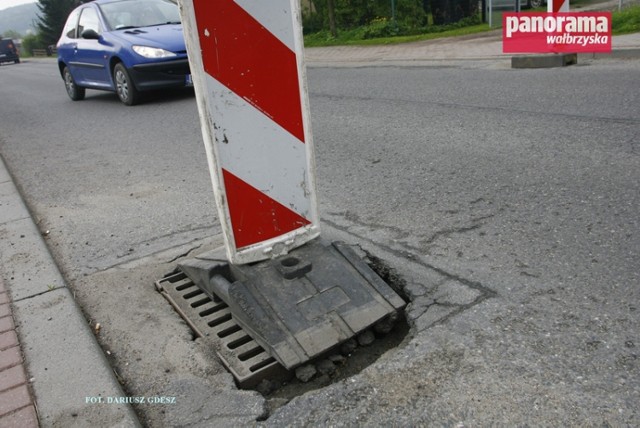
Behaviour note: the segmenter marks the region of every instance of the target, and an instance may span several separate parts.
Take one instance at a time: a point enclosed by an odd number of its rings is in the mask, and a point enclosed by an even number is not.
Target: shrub
[[[39,34],[29,34],[22,39],[22,48],[23,52],[26,52],[29,56],[33,56],[33,49],[45,49],[46,45],[43,41]]]
[[[626,34],[640,31],[640,5],[635,5],[614,13],[612,15],[612,30],[613,34]]]

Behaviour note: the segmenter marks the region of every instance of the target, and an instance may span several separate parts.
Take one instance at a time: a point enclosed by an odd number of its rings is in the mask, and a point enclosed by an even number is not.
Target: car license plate
[[[7,56],[5,55],[7,54],[0,54],[0,58],[3,57]]]
[[[186,86],[190,87],[194,85],[193,84],[192,76],[191,74],[187,74],[185,80],[185,86]]]

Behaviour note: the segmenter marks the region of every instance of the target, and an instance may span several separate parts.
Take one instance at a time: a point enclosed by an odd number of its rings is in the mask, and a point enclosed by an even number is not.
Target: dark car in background
[[[15,43],[12,39],[8,38],[0,38],[0,64],[7,62],[20,63],[19,53]]]
[[[133,105],[139,102],[142,92],[156,89],[191,86],[191,77],[178,6],[170,0],[97,0],[82,5],[72,11],[67,20],[57,47],[59,68],[68,95],[73,101],[84,99],[86,89],[114,91],[125,105]]]

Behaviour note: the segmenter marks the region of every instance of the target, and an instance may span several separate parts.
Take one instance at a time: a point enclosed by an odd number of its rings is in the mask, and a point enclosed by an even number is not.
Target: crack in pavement
[[[202,244],[196,245],[198,246],[193,247],[185,252],[174,257],[166,262],[167,264],[172,263],[176,261],[181,258],[189,256],[191,253],[197,250],[202,247]]]
[[[400,258],[407,258],[413,262],[421,266],[432,270],[447,278],[457,281],[468,287],[478,291],[486,298],[491,298],[497,296],[497,292],[477,281],[474,281],[449,272],[443,269],[421,260],[417,255],[412,253],[420,250],[404,243],[397,243],[408,251],[399,250],[390,246],[356,234],[349,230],[349,227],[343,226],[330,220],[324,219],[321,221],[336,229],[357,237],[370,243]],[[479,300],[470,305],[472,306],[482,301]],[[492,215],[485,217],[487,218],[492,217]],[[471,230],[478,228],[474,227]]]
[[[370,97],[350,95],[340,95],[315,92],[311,92],[310,95],[315,98],[339,99],[340,100],[349,99],[357,101],[376,101],[390,103],[409,103],[423,105],[428,105],[446,108],[472,110],[495,111],[500,113],[519,114],[529,116],[535,115],[543,117],[551,117],[556,120],[561,117],[569,119],[595,121],[619,124],[630,124],[635,125],[640,123],[640,120],[633,118],[618,118],[572,114],[561,112],[537,111],[507,107],[479,105],[445,102],[415,100],[400,98]]]

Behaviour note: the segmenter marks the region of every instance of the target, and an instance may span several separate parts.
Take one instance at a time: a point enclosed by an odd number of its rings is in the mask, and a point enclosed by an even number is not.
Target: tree
[[[83,2],[78,0],[39,0],[38,7],[41,13],[38,16],[37,27],[41,41],[46,45],[55,44],[60,37],[66,20],[70,12],[78,5]]]
[[[44,44],[40,39],[38,34],[27,34],[22,40],[22,51],[28,53],[28,55],[33,55],[33,49],[45,49],[47,45]]]
[[[21,34],[14,30],[8,30],[4,32],[0,38],[5,37],[3,38],[8,38],[12,39],[17,40],[22,38]]]
[[[334,38],[339,30],[349,30],[361,27],[384,27],[397,32],[399,26],[406,31],[414,31],[426,24],[426,14],[423,7],[423,0],[312,0],[311,7],[307,7],[303,22],[306,34],[328,29]],[[376,36],[384,36],[383,33]]]
[[[335,20],[335,9],[334,0],[327,0],[328,17],[330,33],[331,33],[333,37],[337,37],[337,32]]]
[[[433,23],[436,25],[444,25],[457,22],[464,18],[473,16],[478,13],[478,4],[477,0],[431,0],[431,10],[433,18]]]

